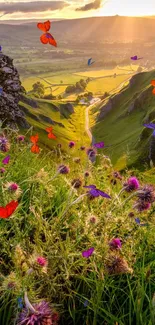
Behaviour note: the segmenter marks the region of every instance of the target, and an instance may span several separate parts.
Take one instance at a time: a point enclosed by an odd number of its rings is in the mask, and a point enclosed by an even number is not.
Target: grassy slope
[[[119,168],[125,167],[122,165],[126,164],[126,159],[128,164],[135,163],[138,157],[143,154],[143,151],[145,151],[147,142],[148,142],[148,137],[142,142],[137,146],[140,136],[144,128],[143,125],[145,119],[148,119],[150,122],[153,118],[153,115],[150,116],[155,109],[155,98],[152,94],[152,90],[150,86],[150,80],[154,78],[155,71],[143,73],[135,76],[135,83],[132,87],[128,85],[125,89],[120,92],[121,94],[120,100],[116,103],[111,111],[102,119],[93,126],[92,130],[95,137],[96,141],[104,140],[106,145],[112,145],[112,147],[106,150],[110,155],[114,164],[118,163],[116,166]],[[137,97],[145,91],[149,87],[150,87],[150,91],[146,99],[141,101],[140,106],[135,109],[129,114],[127,114],[127,109]],[[91,111],[91,119],[97,119],[98,113],[103,105],[103,102],[99,107]],[[128,158],[128,153],[130,157],[130,161]],[[117,160],[121,158],[123,161]],[[149,131],[148,135],[152,134]]]
[[[64,116],[59,112],[61,111],[56,111],[53,105],[54,103],[59,109],[61,105],[63,105],[60,101],[37,100],[39,107],[37,108],[33,108],[25,103],[21,103],[21,105],[27,108],[32,116],[30,116],[28,112],[26,115],[28,121],[34,128],[34,132],[39,132],[40,138],[42,143],[51,148],[56,144],[63,143],[64,148],[67,148],[68,142],[72,140],[79,144],[79,146],[89,144],[89,140],[86,133],[84,129],[85,119],[85,111],[82,105],[74,105],[74,113],[70,115],[64,111]],[[36,115],[38,118],[38,114],[42,114],[45,116],[50,118],[56,122],[64,124],[64,128],[58,125],[53,125],[53,131],[57,138],[56,140],[49,140],[47,137],[47,133],[44,129],[48,126],[51,126],[51,124],[44,121],[39,116],[39,121],[36,120]],[[62,107],[61,110],[62,112]]]

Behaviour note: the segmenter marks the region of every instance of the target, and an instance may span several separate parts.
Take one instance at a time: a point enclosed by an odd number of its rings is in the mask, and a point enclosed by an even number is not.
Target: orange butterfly
[[[46,33],[44,34],[40,37],[40,39],[43,44],[47,44],[48,43],[56,47],[57,47],[57,43],[53,36],[49,33],[48,32],[51,26],[51,24],[49,20],[43,23],[39,23],[38,22],[37,27],[44,32]]]
[[[151,83],[151,85],[155,87],[155,81],[155,80],[152,80]],[[152,90],[152,92],[155,96],[155,88]]]
[[[18,201],[12,201],[4,207],[0,207],[0,218],[7,218],[11,216],[17,207],[18,205]]]
[[[30,139],[30,140],[33,144],[31,148],[31,152],[35,153],[39,153],[40,151],[40,149],[38,145],[37,144],[37,143],[39,139],[39,137],[37,133],[35,136],[31,136]]]
[[[56,137],[53,133],[52,130],[54,129],[52,127],[47,127],[49,128],[46,128],[47,133],[48,131],[48,138],[51,139],[56,139]]]

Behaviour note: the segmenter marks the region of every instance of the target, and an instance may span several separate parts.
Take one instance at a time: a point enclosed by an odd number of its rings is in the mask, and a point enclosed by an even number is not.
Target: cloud
[[[101,0],[96,0],[83,6],[75,9],[77,10],[75,11],[87,11],[96,9],[100,8],[101,4]]]
[[[22,2],[4,3],[0,3],[0,12],[2,12],[5,14],[11,14],[17,12],[22,12],[26,13],[31,12],[43,12],[49,10],[53,11],[54,10],[60,10],[69,5],[64,1],[38,1],[36,2]]]

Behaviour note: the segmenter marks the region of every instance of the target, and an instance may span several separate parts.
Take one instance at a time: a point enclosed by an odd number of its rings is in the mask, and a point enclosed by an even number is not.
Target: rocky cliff
[[[16,68],[15,68],[13,64],[13,60],[9,57],[0,52],[0,107],[0,122],[2,123],[2,127],[7,126],[12,127],[10,128],[15,128],[18,126],[20,126],[24,128],[28,128],[30,126],[29,125],[26,120],[24,114],[21,110],[18,105],[20,99],[20,95],[23,91],[24,93],[24,89],[21,85],[18,72]]]

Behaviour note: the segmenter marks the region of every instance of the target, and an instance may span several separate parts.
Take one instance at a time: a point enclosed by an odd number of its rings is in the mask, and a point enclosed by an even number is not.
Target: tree
[[[44,86],[39,80],[38,82],[37,82],[32,85],[33,91],[33,92],[37,94],[41,97],[44,96],[45,91]]]

